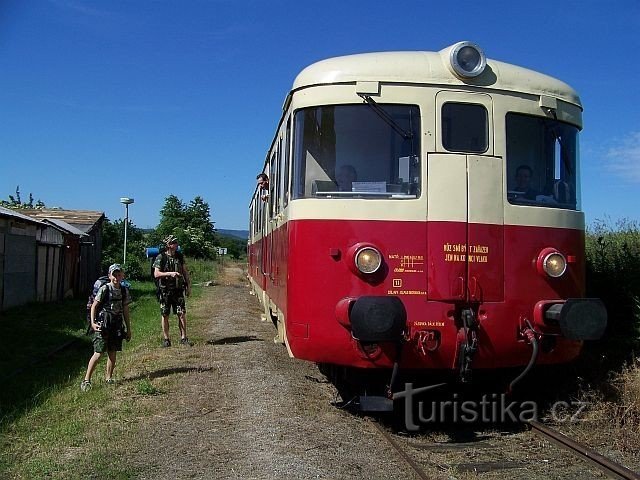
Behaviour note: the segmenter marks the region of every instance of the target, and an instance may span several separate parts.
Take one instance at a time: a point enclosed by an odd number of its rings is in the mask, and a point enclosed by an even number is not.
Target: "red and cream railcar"
[[[299,73],[284,103],[283,112],[263,169],[270,179],[266,200],[258,188],[250,204],[249,268],[251,284],[291,356],[320,363],[365,368],[403,368],[459,371],[464,378],[473,370],[527,365],[535,350],[537,364],[569,362],[579,354],[583,340],[598,338],[606,326],[606,311],[599,300],[585,298],[584,216],[580,209],[578,134],[582,126],[582,105],[576,92],[563,82],[534,71],[485,58],[481,48],[469,42],[461,42],[438,52],[385,52],[337,57],[313,64]]]

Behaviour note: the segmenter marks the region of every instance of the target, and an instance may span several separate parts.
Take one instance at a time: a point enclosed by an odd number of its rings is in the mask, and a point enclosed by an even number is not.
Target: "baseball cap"
[[[169,235],[164,239],[164,243],[167,245],[175,243],[178,243],[178,238],[173,235]]]
[[[123,269],[120,264],[111,264],[108,270],[109,275],[111,275],[116,271],[123,271]]]

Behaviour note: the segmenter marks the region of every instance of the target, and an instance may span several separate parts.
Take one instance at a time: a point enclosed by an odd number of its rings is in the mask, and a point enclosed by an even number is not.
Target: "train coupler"
[[[470,308],[464,308],[461,312],[462,327],[459,332],[459,339],[461,336],[460,353],[459,352],[460,365],[459,378],[461,383],[469,383],[471,380],[472,372],[471,365],[478,348],[478,342],[477,333],[478,323],[474,311]]]

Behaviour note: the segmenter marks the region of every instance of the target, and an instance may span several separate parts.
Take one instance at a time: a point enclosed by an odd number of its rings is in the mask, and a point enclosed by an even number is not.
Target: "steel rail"
[[[376,421],[372,421],[373,424],[378,431],[400,456],[410,467],[417,476],[422,480],[432,480],[432,477],[429,477],[424,471],[402,448],[382,426]]]
[[[569,451],[579,458],[589,462],[598,468],[611,478],[626,480],[640,480],[640,475],[621,465],[599,454],[591,449],[580,444],[565,435],[546,426],[536,421],[530,420],[527,423],[535,433],[552,442],[564,449]]]

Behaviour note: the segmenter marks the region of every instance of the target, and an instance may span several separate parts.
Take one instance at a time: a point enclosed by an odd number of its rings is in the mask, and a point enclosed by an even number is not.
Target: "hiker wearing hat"
[[[124,272],[120,264],[113,264],[108,268],[109,282],[105,284],[98,290],[90,311],[90,319],[91,327],[94,332],[93,344],[94,352],[89,361],[84,380],[81,385],[81,391],[88,391],[91,387],[91,378],[97,364],[104,352],[108,354],[105,379],[106,383],[113,383],[113,373],[116,362],[116,352],[121,351],[123,339],[130,340],[131,336],[131,331],[129,315],[129,304],[131,300],[129,292],[122,284],[124,277]]]
[[[171,346],[169,331],[169,316],[172,310],[178,317],[178,324],[182,345],[191,346],[187,336],[186,310],[185,297],[190,295],[190,287],[189,276],[182,253],[178,251],[178,240],[174,235],[170,235],[164,239],[166,250],[157,256],[153,264],[154,276],[159,281],[160,293],[161,321],[163,337],[163,347]]]

